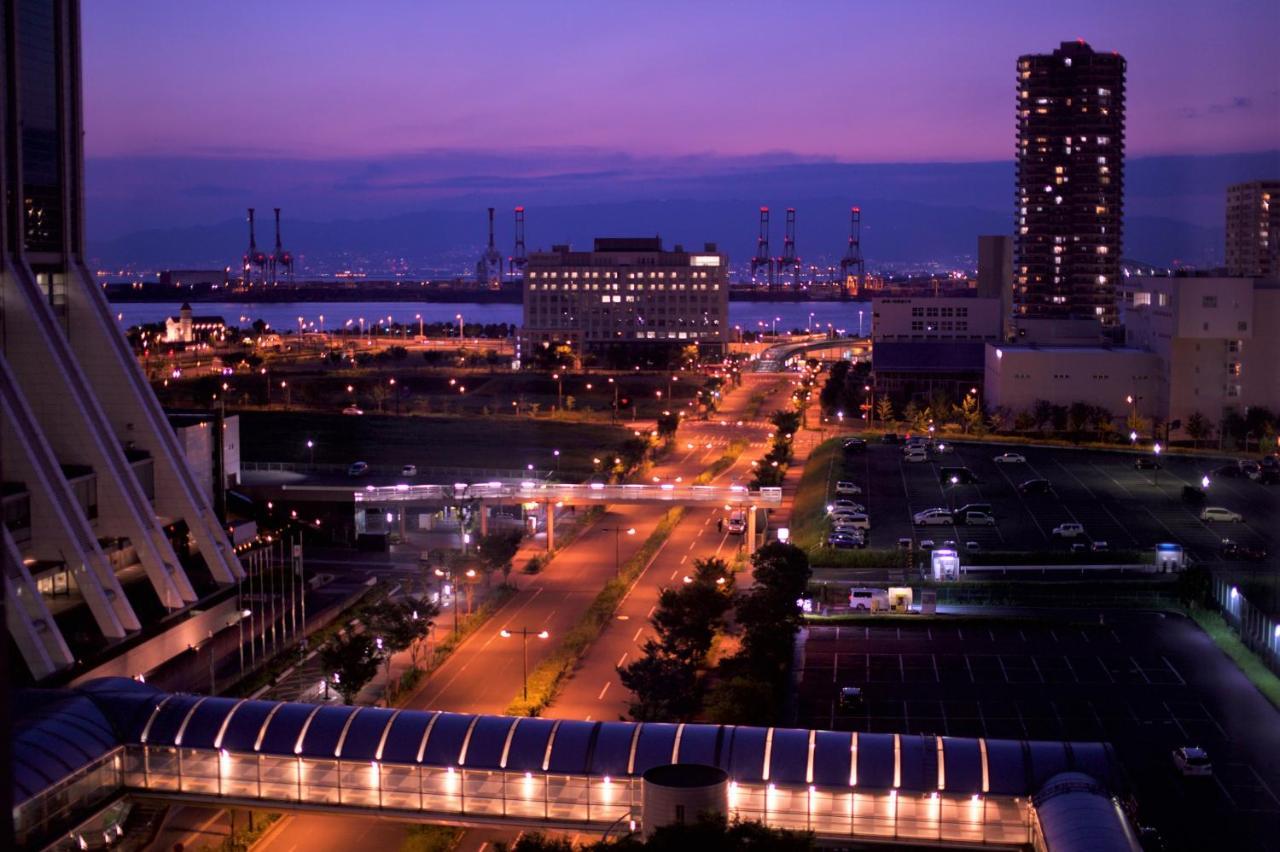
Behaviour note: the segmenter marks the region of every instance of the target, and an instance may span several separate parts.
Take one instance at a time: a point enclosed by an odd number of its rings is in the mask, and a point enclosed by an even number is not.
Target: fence
[[[1226,580],[1215,577],[1213,581],[1213,595],[1220,607],[1224,618],[1239,635],[1243,643],[1263,660],[1270,670],[1280,676],[1280,620],[1251,603],[1239,590],[1237,586]]]

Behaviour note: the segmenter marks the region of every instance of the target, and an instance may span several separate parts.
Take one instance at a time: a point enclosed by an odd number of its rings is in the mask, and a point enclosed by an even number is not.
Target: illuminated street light
[[[549,633],[546,629],[535,632],[528,628],[522,627],[517,629],[502,629],[499,634],[503,638],[510,638],[514,635],[520,635],[522,639],[522,692],[524,701],[528,701],[527,682],[527,639],[531,635],[543,640],[549,638]]]

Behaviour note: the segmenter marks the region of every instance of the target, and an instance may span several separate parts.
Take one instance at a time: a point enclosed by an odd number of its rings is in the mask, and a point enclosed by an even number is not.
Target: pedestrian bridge
[[[834,352],[842,359],[863,360],[871,356],[872,347],[870,338],[825,338],[811,339],[774,345],[761,352],[756,362],[755,369],[759,372],[775,372],[784,370],[791,362],[797,359],[803,360],[812,355],[823,352]]]
[[[1137,850],[1132,831],[1110,793],[1120,774],[1108,744],[1031,742],[695,724],[594,722],[278,702],[164,693],[131,680],[96,680],[73,690],[30,692],[19,697],[13,741],[14,818],[20,847],[78,848],[93,814],[122,795],[278,809],[360,814],[415,821],[608,832],[644,826],[643,773],[668,764],[710,765],[728,774],[726,811],[732,816],[815,833],[824,840],[1048,849],[1054,852]]]
[[[740,485],[630,484],[597,483],[563,484],[529,480],[495,480],[483,483],[460,483],[453,485],[400,485],[381,487],[369,486],[354,493],[354,502],[375,504],[418,503],[479,500],[493,502],[549,502],[568,505],[624,504],[710,505],[776,507],[782,504],[782,488],[768,487],[752,490]]]

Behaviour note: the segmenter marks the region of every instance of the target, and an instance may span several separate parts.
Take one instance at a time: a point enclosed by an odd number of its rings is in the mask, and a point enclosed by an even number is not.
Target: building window
[[[1206,295],[1202,297],[1202,308],[1217,308],[1217,299],[1216,295]]]

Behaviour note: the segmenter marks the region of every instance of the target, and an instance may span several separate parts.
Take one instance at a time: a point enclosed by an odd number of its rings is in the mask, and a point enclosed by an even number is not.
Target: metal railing
[[[556,484],[523,479],[518,481],[498,480],[481,483],[457,483],[453,485],[401,485],[381,487],[373,486],[354,492],[354,500],[358,503],[402,503],[439,500],[506,499],[518,502],[614,503],[639,503],[650,502],[680,504],[778,506],[782,503],[782,488],[768,487],[752,490],[740,485],[624,484],[593,483],[575,484]]]

